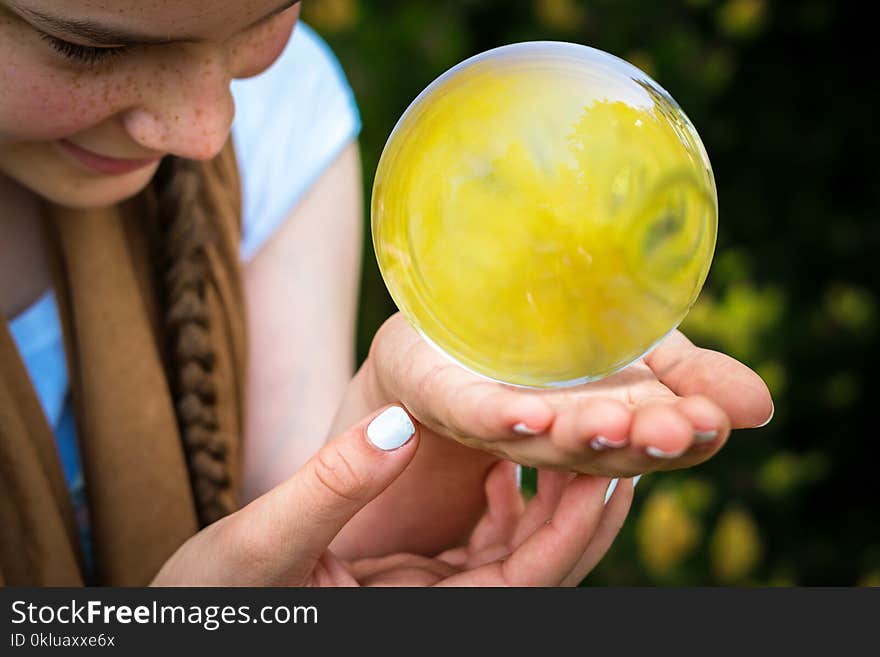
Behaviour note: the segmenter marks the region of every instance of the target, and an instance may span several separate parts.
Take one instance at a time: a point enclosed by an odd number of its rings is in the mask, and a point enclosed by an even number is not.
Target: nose
[[[230,90],[230,75],[223,55],[191,46],[172,58],[167,59],[158,65],[155,79],[146,86],[140,102],[125,113],[122,118],[125,129],[134,141],[145,148],[159,153],[176,155],[187,159],[206,160],[213,158],[222,148],[228,137],[234,114],[234,104]]]

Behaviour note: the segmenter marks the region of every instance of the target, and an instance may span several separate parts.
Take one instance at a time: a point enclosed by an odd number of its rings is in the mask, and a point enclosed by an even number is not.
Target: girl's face
[[[280,0],[21,0],[0,0],[0,172],[49,201],[70,207],[91,208],[115,204],[139,192],[149,182],[164,155],[170,154],[193,159],[209,159],[218,153],[228,136],[235,109],[229,87],[232,78],[253,76],[268,67],[281,53],[298,18],[299,3]]]

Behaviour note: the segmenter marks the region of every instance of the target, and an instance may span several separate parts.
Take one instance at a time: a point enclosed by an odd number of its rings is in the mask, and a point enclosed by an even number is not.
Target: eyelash
[[[126,53],[132,46],[101,47],[85,46],[66,41],[40,31],[40,37],[59,53],[69,59],[87,65],[94,65],[107,62]],[[265,24],[287,13],[292,7],[269,17],[260,24]]]
[[[44,33],[40,33],[40,37],[47,42],[59,53],[69,59],[87,65],[93,65],[109,61],[114,58],[122,55],[129,50],[129,46],[106,47],[102,48],[89,46],[85,46],[68,42]]]

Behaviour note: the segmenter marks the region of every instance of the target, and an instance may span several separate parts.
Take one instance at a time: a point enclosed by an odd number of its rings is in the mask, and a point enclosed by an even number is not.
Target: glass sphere
[[[709,271],[717,232],[717,198],[711,166],[697,131],[670,95],[638,68],[605,52],[568,42],[528,42],[501,47],[465,60],[439,77],[414,100],[395,126],[381,156],[372,193],[372,233],[378,263],[389,292],[404,316],[430,343],[459,364],[490,379],[521,386],[548,387],[572,385],[602,378],[638,360],[680,323],[696,299]]]

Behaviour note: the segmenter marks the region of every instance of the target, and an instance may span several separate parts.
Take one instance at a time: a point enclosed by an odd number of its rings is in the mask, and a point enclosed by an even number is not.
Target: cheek
[[[231,53],[232,60],[234,64],[234,78],[244,78],[254,76],[266,69],[281,55],[290,37],[298,18],[298,11],[274,20],[241,38],[234,46]]]
[[[77,77],[47,71],[45,67],[13,64],[6,66],[0,81],[0,89],[14,89],[15,93],[4,93],[0,99],[0,134],[7,140],[38,141],[55,139],[71,135],[95,125],[114,113],[115,98],[110,85],[95,78]]]

